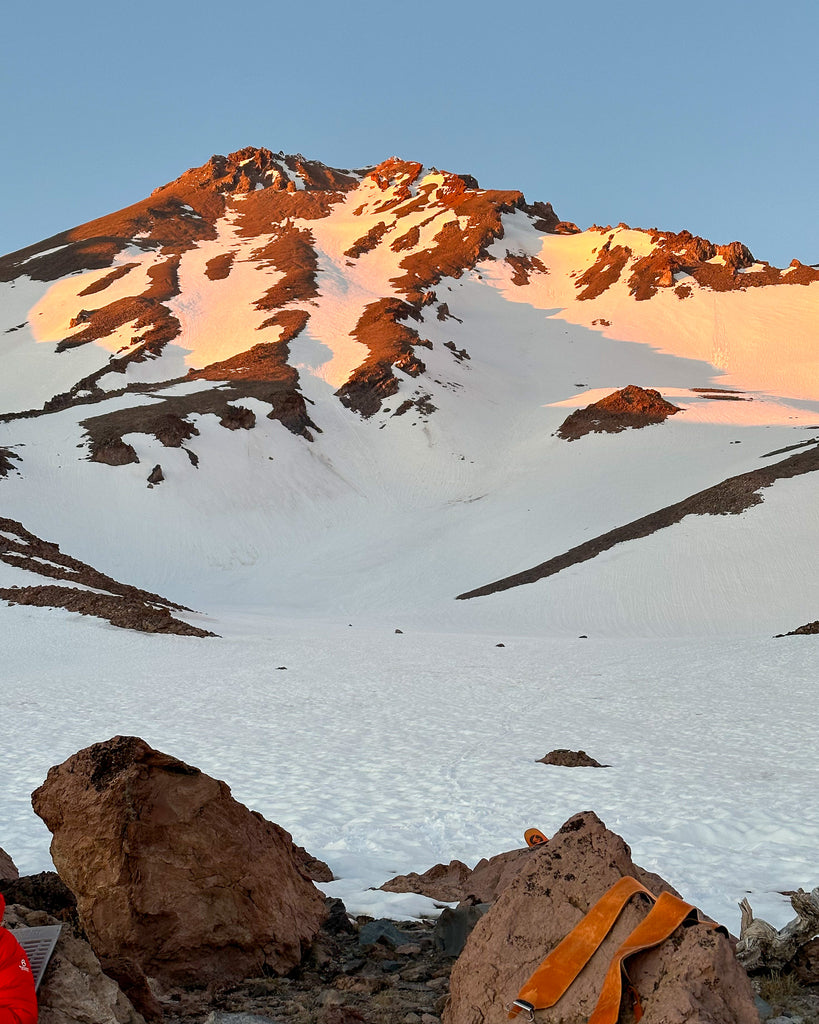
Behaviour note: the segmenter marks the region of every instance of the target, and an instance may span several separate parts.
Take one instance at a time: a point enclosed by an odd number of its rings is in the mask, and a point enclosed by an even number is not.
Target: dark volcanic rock
[[[785,634],[778,634],[776,638],[781,638],[784,636],[809,635],[814,635],[819,634],[819,620],[816,620],[799,627]]]
[[[576,751],[561,748],[551,751],[543,757],[538,759],[536,763],[540,763],[568,767],[588,767],[601,768],[610,766],[603,765],[595,759],[591,757],[582,750]]]
[[[61,877],[76,895],[80,921],[98,957],[126,957],[147,975],[165,984],[227,984],[262,971],[285,972],[296,966],[326,915],[323,897],[303,874],[289,833],[233,800],[226,785],[133,737],[119,737],[84,749],[50,771],[47,780],[33,795],[31,803],[53,833],[51,853]]]
[[[578,409],[569,416],[557,430],[557,435],[569,441],[577,439],[591,432],[618,432],[631,428],[638,428],[661,422],[681,409],[663,399],[658,391],[629,385],[582,409]]]
[[[170,633],[202,637],[215,635],[172,616],[171,610],[184,611],[189,610],[160,596],[117,581],[81,561],[61,552],[58,545],[41,539],[27,530],[17,521],[0,517],[0,561],[31,572],[37,576],[59,581],[66,585],[35,585],[0,588],[0,597],[11,604],[60,608],[106,619],[114,625],[152,633]]]
[[[55,872],[43,872],[38,874],[7,880],[0,880],[0,892],[5,898],[7,904],[20,904],[32,910],[42,911],[63,922],[78,923],[75,897]]]
[[[14,467],[12,460],[20,462],[20,456],[7,448],[0,448],[0,478],[6,476]]]
[[[133,447],[119,438],[114,437],[92,442],[91,449],[90,461],[102,463],[112,466],[120,466],[140,462]]]
[[[433,938],[436,948],[446,955],[457,957],[461,954],[469,935],[477,923],[490,907],[489,903],[465,904],[454,909],[446,907],[442,912],[435,926]]]

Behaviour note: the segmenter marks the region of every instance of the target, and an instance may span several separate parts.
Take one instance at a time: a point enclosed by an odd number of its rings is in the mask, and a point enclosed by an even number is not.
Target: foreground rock
[[[265,972],[285,973],[298,964],[326,915],[323,897],[307,878],[288,833],[232,799],[227,785],[133,737],[119,737],[84,749],[48,772],[47,780],[32,796],[33,807],[53,833],[51,854],[59,874],[76,896],[79,920],[99,958],[124,961],[163,985],[220,985]]]
[[[101,965],[88,943],[76,936],[69,926],[64,925],[38,991],[39,1024],[145,1024],[143,1017],[137,1012],[115,982],[104,974]],[[13,930],[19,927],[38,927],[61,923],[45,912],[11,904],[6,911],[4,925]]]
[[[547,954],[560,942],[610,886],[626,874],[635,877],[655,894],[672,888],[660,878],[634,865],[624,840],[608,830],[591,811],[570,818],[548,844],[532,849],[515,878],[500,894],[495,905],[476,925],[451,975],[451,1000],[443,1016],[444,1024],[478,1024],[506,1019],[505,1009]],[[667,942],[632,961],[630,976],[644,1003],[643,1024],[707,1024],[759,1024],[749,979],[736,960],[729,939],[720,933],[700,927],[681,929]],[[578,1024],[586,1021],[594,1008],[606,970],[615,950],[647,913],[642,901],[638,896],[630,902],[583,972],[553,1009],[539,1012],[538,1023]]]
[[[0,847],[0,880],[12,880],[19,878],[19,872],[10,856]]]

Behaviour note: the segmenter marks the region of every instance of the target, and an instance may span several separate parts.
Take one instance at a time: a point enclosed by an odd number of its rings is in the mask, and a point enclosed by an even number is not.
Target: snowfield
[[[181,196],[219,214],[189,245],[192,208],[165,186],[139,222],[170,236],[136,232],[106,268],[73,271],[46,283],[29,279],[40,253],[15,264],[0,285],[0,470],[15,455],[0,483],[0,514],[106,575],[197,610],[186,617],[219,639],[133,634],[62,610],[0,605],[0,704],[6,742],[0,755],[0,842],[25,874],[50,868],[47,831],[30,809],[30,794],[51,767],[91,743],[130,733],[228,783],[236,798],[284,827],[338,877],[325,887],[352,911],[400,918],[439,912],[431,899],[373,891],[388,878],[456,858],[470,863],[522,845],[526,826],[552,833],[572,814],[590,808],[631,844],[636,862],[665,876],[687,898],[737,933],[741,897],[778,927],[792,916],[784,891],[819,885],[818,636],[772,638],[819,618],[819,472],[779,479],[739,515],[693,515],[527,585],[464,601],[456,596],[531,568],[738,475],[777,463],[819,444],[819,281],[752,287],[772,270],[760,262],[743,268],[742,289],[719,290],[678,269],[646,300],[635,301],[628,274],[654,250],[652,233],[623,227],[544,235],[526,208],[504,205],[503,232],[478,259],[435,279],[437,239],[474,227],[446,197],[458,192],[450,175],[385,164],[388,181],[355,174],[325,205],[253,206],[285,166],[277,157],[246,195],[190,190]],[[661,424],[565,441],[555,433],[568,414],[630,384],[658,390],[682,410]],[[370,349],[352,332],[378,303],[398,305],[424,368],[414,375],[383,339]],[[365,419],[335,395],[370,354],[396,389]],[[607,244],[630,254],[619,277],[593,298],[577,300],[580,281],[604,264]],[[142,343],[130,317],[148,309],[171,315],[169,339],[124,365]],[[266,386],[286,388],[312,420],[310,441],[281,422]],[[246,392],[228,390],[258,344],[283,356]],[[91,460],[90,418],[100,421],[102,445],[131,445],[139,461],[117,466]],[[608,769],[567,769],[534,763],[555,747],[583,748]],[[0,560],[0,586],[43,584],[35,561],[22,565]],[[218,388],[253,429],[227,429],[204,399]],[[306,324],[277,350],[286,329],[262,300],[285,281],[280,309]],[[58,352],[59,341],[82,339],[91,317],[119,301],[129,316],[97,317],[92,340]],[[179,444],[145,422],[152,406],[183,428]],[[409,305],[399,283],[408,259],[425,291]],[[184,380],[187,369],[234,360],[213,379]],[[299,200],[311,200],[309,168],[293,179]],[[289,239],[297,256],[271,263],[275,242]],[[280,224],[258,212],[289,208]],[[99,232],[131,221],[118,215]],[[147,486],[156,464],[165,479]]]
[[[352,621],[298,622],[232,614],[215,622],[220,640],[137,635],[52,610],[13,608],[5,612],[3,716],[7,741],[0,756],[2,844],[25,874],[50,868],[47,831],[30,808],[28,794],[42,782],[49,768],[82,747],[118,734],[133,734],[227,782],[236,798],[291,831],[296,842],[328,862],[338,880],[321,888],[344,899],[349,911],[401,918],[439,912],[431,899],[370,891],[392,876],[458,858],[468,863],[523,845],[523,830],[534,823],[550,835],[574,812],[591,808],[631,844],[636,862],[661,874],[706,912],[738,933],[738,900],[747,895],[757,914],[781,926],[793,915],[782,891],[819,885],[816,856],[819,835],[815,642],[811,636],[769,640],[551,639],[510,633],[395,632]],[[583,748],[609,769],[569,769],[534,762],[556,747]]]

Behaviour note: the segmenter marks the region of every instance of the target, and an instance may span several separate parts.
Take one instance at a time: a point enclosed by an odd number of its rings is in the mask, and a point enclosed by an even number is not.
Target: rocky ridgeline
[[[479,1024],[506,1019],[506,1009],[530,974],[614,882],[631,875],[657,895],[671,886],[633,863],[628,846],[591,812],[575,815],[546,844],[512,851],[480,862],[473,870],[459,861],[389,880],[383,890],[419,892],[459,907],[445,909],[436,923],[351,920],[340,900],[326,899],[312,882],[332,880],[331,869],[295,845],[286,831],[236,802],[225,784],[133,737],[117,737],[81,751],[54,769],[33,796],[33,805],[53,833],[52,854],[58,872],[20,878],[12,860],[0,849],[0,891],[9,905],[4,922],[10,928],[63,922],[63,930],[40,989],[40,1024],[184,1024],[245,1024],[292,1021],[303,1024]],[[687,927],[634,961],[629,973],[643,1000],[645,1024],[683,1024],[690,1021],[747,1024],[774,1017],[774,1009],[756,999],[748,977],[735,955],[736,941],[708,927]],[[572,1024],[587,1020],[614,949],[646,913],[638,900],[630,902],[584,971],[552,1010],[538,1013],[537,1021]],[[803,946],[788,975],[802,983],[789,995],[790,1024],[819,1019],[819,952],[816,941]]]

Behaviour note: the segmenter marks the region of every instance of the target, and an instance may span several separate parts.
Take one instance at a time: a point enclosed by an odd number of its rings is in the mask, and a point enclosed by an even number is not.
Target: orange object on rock
[[[545,959],[526,982],[509,1010],[509,1020],[526,1011],[533,1022],[535,1011],[550,1008],[562,997],[608,934],[628,901],[636,894],[642,894],[654,904],[645,919],[637,925],[619,947],[611,960],[597,1004],[587,1024],[617,1024],[620,1011],[623,977],[627,979],[626,962],[631,956],[663,943],[684,922],[703,923],[711,929],[719,926],[711,922],[701,922],[696,907],[665,891],[658,898],[632,876],[625,876],[617,882],[593,905],[585,916]],[[635,1006],[634,1015],[637,1021],[643,1015],[637,993],[628,983]]]

